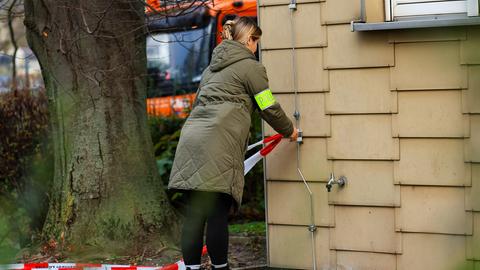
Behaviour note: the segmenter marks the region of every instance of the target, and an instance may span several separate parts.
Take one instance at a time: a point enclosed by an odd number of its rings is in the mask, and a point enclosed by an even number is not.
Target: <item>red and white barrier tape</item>
[[[282,136],[281,134],[277,134],[272,136],[271,136],[264,139],[258,142],[248,146],[247,150],[250,150],[257,146],[261,145],[262,144],[268,144],[256,153],[244,161],[244,175],[246,175],[254,166],[257,163],[265,156],[268,154],[281,142]]]
[[[151,266],[144,266],[122,265],[100,264],[72,263],[32,263],[18,264],[0,265],[0,270],[187,270],[182,259],[173,264],[162,266],[157,267]],[[202,255],[207,254],[207,249],[205,245],[202,251]]]
[[[102,264],[90,264],[68,263],[37,263],[15,264],[0,266],[0,270],[186,270],[185,265],[183,261],[178,261],[176,263],[159,267],[147,266],[118,265]]]
[[[9,270],[181,270],[186,268],[182,260],[177,262],[177,263],[160,267],[141,266],[121,265],[97,264],[87,264],[65,263],[38,263],[16,264],[8,265],[4,266],[0,266],[0,269]]]

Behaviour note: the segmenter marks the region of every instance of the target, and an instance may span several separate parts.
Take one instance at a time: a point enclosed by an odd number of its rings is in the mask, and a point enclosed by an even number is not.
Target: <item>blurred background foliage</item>
[[[3,133],[0,137],[0,183],[0,263],[11,262],[20,249],[29,246],[39,236],[46,214],[48,203],[48,192],[53,176],[53,157],[48,135],[48,108],[46,94],[44,88],[35,90],[14,90],[0,94],[0,129]]]

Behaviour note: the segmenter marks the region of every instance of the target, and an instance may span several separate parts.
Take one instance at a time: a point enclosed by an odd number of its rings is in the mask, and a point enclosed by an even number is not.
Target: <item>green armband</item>
[[[262,111],[270,107],[276,103],[274,96],[272,94],[271,90],[267,88],[268,89],[266,89],[259,93],[254,96],[257,103],[259,107]]]

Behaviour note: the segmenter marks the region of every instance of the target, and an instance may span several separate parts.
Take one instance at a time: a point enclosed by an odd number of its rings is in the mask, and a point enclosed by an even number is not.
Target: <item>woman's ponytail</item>
[[[235,21],[231,20],[228,20],[228,22],[227,20],[223,26],[222,37],[223,40],[233,40],[233,28],[235,24]]]

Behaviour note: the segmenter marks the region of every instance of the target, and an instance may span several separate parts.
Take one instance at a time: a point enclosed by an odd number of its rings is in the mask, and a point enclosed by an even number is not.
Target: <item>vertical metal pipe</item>
[[[292,0],[289,6],[290,12],[290,21],[292,37],[291,39],[292,55],[292,70],[294,94],[294,108],[295,125],[297,129],[299,129],[300,115],[298,108],[298,91],[296,59],[295,42],[296,35],[293,15],[296,9],[296,0]],[[301,142],[299,141],[297,144],[297,156],[296,160],[297,170],[300,175],[309,195],[310,203],[310,225],[307,227],[311,235],[312,255],[312,259],[313,269],[317,270],[316,255],[315,235],[316,229],[314,216],[313,201],[313,194],[300,168],[300,146]]]
[[[314,211],[313,194],[304,176],[299,167],[300,166],[297,166],[297,170],[303,181],[305,186],[306,187],[309,194],[310,204],[310,225],[307,230],[309,230],[311,235],[312,253],[312,257],[313,269],[316,270],[316,264],[317,266],[316,259],[316,253],[315,236],[316,228],[315,224]],[[296,146],[299,148],[299,145]]]
[[[296,0],[292,0],[292,1],[289,6],[290,11],[290,15],[291,35],[292,62],[292,66],[293,86],[295,95],[294,96],[294,107],[295,109],[294,114],[296,121],[295,120],[295,125],[298,130],[299,127],[299,121],[300,115],[298,109],[298,95],[297,78],[296,69],[297,71],[296,62],[296,53],[295,49],[296,43],[295,41],[296,35],[293,15],[296,10]]]

